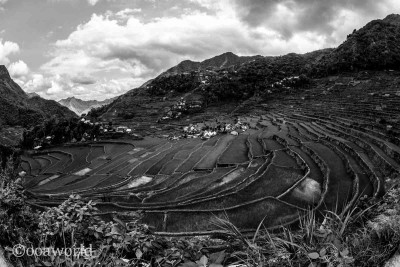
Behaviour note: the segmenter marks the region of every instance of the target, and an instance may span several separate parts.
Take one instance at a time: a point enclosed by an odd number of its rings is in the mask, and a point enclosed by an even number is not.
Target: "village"
[[[189,114],[198,113],[202,111],[204,107],[203,101],[196,99],[191,99],[187,100],[181,97],[177,102],[164,110],[164,114],[157,120],[153,122],[163,127],[152,125],[148,129],[159,129],[158,133],[141,130],[140,124],[136,125],[132,124],[128,121],[120,121],[111,119],[101,121],[84,114],[75,122],[68,122],[68,125],[58,125],[52,127],[60,129],[51,131],[46,135],[36,135],[33,141],[33,146],[34,150],[40,150],[47,147],[63,143],[68,144],[77,144],[91,142],[97,142],[101,140],[118,139],[124,139],[141,140],[144,136],[153,135],[170,140],[178,140],[186,138],[198,138],[205,140],[210,138],[219,134],[226,134],[237,135],[249,129],[249,124],[238,118],[228,120],[221,118],[208,119],[201,122],[192,122],[185,126],[181,125],[176,128],[175,121],[178,121]],[[162,134],[161,129],[172,125],[177,131]]]
[[[202,140],[206,140],[219,134],[225,134],[238,135],[248,130],[250,126],[245,122],[243,122],[239,119],[235,119],[235,123],[229,123],[221,121],[218,121],[218,119],[214,119],[216,120],[211,122],[206,122],[191,124],[183,127],[183,133],[180,135],[169,136],[168,139],[171,140],[177,140],[185,138],[201,138]]]
[[[197,100],[190,101],[186,101],[182,96],[179,101],[171,107],[170,107],[165,110],[165,114],[156,122],[163,122],[174,119],[178,119],[182,117],[183,114],[193,113],[201,111],[203,107],[203,105],[202,101],[195,101]]]

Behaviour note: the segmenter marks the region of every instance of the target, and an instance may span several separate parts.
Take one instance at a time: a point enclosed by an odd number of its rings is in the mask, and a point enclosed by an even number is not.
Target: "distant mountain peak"
[[[238,64],[247,62],[262,56],[239,56],[231,52],[225,52],[225,53],[218,55],[200,62],[189,60],[185,60],[181,62],[177,65],[169,69],[159,76],[165,76],[174,75],[182,73],[194,71],[208,69],[206,68],[219,69],[229,67]]]
[[[220,55],[232,55],[237,57],[237,55],[230,51],[228,51],[222,54]]]
[[[102,101],[94,100],[82,100],[73,96],[58,101],[60,104],[68,108],[75,113],[79,115],[89,112],[92,108],[96,108],[110,103],[114,100],[114,98],[108,99]]]
[[[215,56],[214,58],[223,57],[227,57],[237,58],[241,57],[237,55],[232,52],[225,52],[225,53]]]

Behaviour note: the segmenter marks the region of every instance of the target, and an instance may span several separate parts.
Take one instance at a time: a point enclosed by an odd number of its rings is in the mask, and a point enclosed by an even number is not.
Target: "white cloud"
[[[62,85],[58,83],[55,81],[51,81],[51,87],[46,90],[46,94],[49,95],[60,94],[63,90],[63,89]]]
[[[10,61],[9,57],[10,55],[19,53],[20,50],[18,44],[13,42],[7,41],[4,42],[4,44],[2,39],[0,39],[0,64],[4,64],[5,65],[9,64]]]
[[[77,65],[86,66],[97,59],[104,61],[116,59],[130,64],[132,68],[137,67],[137,74],[142,74],[150,71],[154,73],[169,67],[183,59],[201,60],[214,55],[228,51],[232,51],[241,54],[252,54],[257,53],[274,54],[279,50],[306,52],[315,46],[306,41],[301,48],[297,44],[299,37],[294,41],[279,40],[279,33],[264,27],[249,28],[238,20],[233,11],[228,9],[212,15],[195,11],[177,18],[171,17],[158,18],[145,23],[131,14],[127,20],[123,20],[119,17],[114,15],[93,15],[88,23],[80,25],[67,39],[58,41],[55,45],[54,58],[45,66],[60,68],[71,66],[71,69],[76,69]]]
[[[268,55],[280,55],[283,51],[304,52],[320,48],[325,39],[311,34],[296,35],[289,41],[281,38],[279,33],[264,27],[250,28],[238,19],[233,8],[224,8],[219,4],[203,3],[214,7],[216,11],[211,14],[195,11],[188,12],[178,17],[164,17],[143,21],[135,16],[141,10],[127,9],[114,13],[108,12],[102,16],[94,14],[88,22],[80,25],[66,39],[57,41],[54,45],[50,54],[52,58],[40,68],[47,78],[46,89],[36,86],[39,90],[51,98],[63,98],[75,93],[85,97],[96,98],[103,95],[116,96],[141,85],[146,81],[185,59],[202,60],[229,51],[243,55],[263,54]],[[98,82],[93,82],[89,84],[74,84],[71,80],[76,80],[78,76],[97,78]],[[73,85],[60,85],[63,89],[57,86],[60,82],[55,79],[56,75],[60,75]],[[82,86],[87,89],[89,93],[82,92]],[[103,83],[99,80],[107,78]]]
[[[16,80],[23,88],[26,92],[30,93],[34,92],[45,98],[57,100],[68,97],[74,96],[86,100],[90,100],[97,99],[101,100],[123,94],[124,93],[135,86],[139,82],[135,79],[131,78],[109,79],[105,79],[91,80],[95,78],[83,75],[79,77],[75,76],[52,74],[44,74],[34,73],[29,80],[25,82],[21,80],[17,79]]]
[[[25,83],[23,88],[26,92],[30,93],[34,92],[39,93],[39,92],[43,93],[44,92],[52,86],[51,80],[46,78],[41,74],[39,74],[35,73],[37,74],[32,74],[32,76],[30,80]]]
[[[100,0],[88,0],[88,3],[93,6],[97,4],[99,1]]]
[[[127,8],[117,12],[108,11],[104,14],[93,14],[90,20],[80,25],[65,39],[55,42],[48,62],[42,65],[40,70],[43,75],[41,79],[33,77],[25,86],[30,86],[50,98],[57,99],[77,95],[85,99],[116,96],[142,84],[146,81],[185,59],[202,60],[229,51],[241,55],[281,55],[291,52],[304,53],[314,50],[338,45],[355,28],[360,27],[373,18],[373,14],[359,13],[355,10],[345,9],[332,13],[332,18],[321,27],[308,22],[306,9],[298,11],[295,7],[301,7],[301,1],[277,1],[269,11],[261,10],[268,1],[256,1],[260,6],[255,5],[252,9],[244,8],[233,1],[227,0],[216,1],[212,0],[190,0],[203,10],[188,9],[179,16],[145,17],[140,9]],[[379,14],[387,12],[389,7],[394,7],[397,0],[388,0],[380,5]],[[248,21],[252,14],[258,15],[252,24]],[[90,5],[96,5],[100,0],[87,0]],[[300,20],[298,14],[305,15]],[[298,21],[303,21],[301,26]]]
[[[4,12],[5,11],[4,7],[1,6],[1,5],[5,4],[8,0],[0,0],[0,8],[0,12]]]
[[[12,78],[24,78],[29,73],[29,69],[26,63],[21,60],[19,60],[19,61],[11,63],[8,67],[9,72]]]

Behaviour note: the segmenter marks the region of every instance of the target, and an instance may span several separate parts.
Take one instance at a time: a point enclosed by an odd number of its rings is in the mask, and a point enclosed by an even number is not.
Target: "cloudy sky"
[[[292,52],[303,53],[318,49],[337,46],[355,29],[360,28],[372,19],[383,18],[390,13],[400,13],[400,6],[397,0],[222,0],[0,0],[0,64],[6,65],[15,81],[27,92],[35,92],[45,98],[58,100],[65,97],[74,96],[83,99],[96,99],[100,100],[122,94],[130,89],[137,87],[146,81],[183,60],[188,59],[200,61],[228,51],[241,55],[280,55]]]

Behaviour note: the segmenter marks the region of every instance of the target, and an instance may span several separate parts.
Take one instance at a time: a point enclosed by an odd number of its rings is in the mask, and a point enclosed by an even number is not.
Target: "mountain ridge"
[[[58,104],[56,101],[44,99],[38,96],[27,95],[24,90],[16,83],[12,79],[7,69],[4,65],[0,65],[0,106],[2,107],[0,111],[0,125],[20,126],[27,127],[32,126],[54,116],[61,118],[67,118],[77,116],[66,108]]]
[[[372,20],[363,27],[348,35],[346,40],[330,53],[315,65],[315,70],[319,73],[321,69],[324,72],[350,71],[364,69],[375,69],[396,68],[400,68],[400,15],[396,14],[392,14],[382,19]]]
[[[58,103],[66,107],[78,115],[80,115],[88,112],[93,108],[97,108],[110,103],[116,98],[112,98],[101,101],[95,100],[83,100],[73,96],[63,99],[59,100]]]
[[[254,56],[239,56],[231,52],[226,52],[224,53],[202,61],[201,62],[189,60],[185,60],[181,62],[177,65],[168,69],[160,75],[158,77],[166,76],[170,75],[174,75],[185,72],[189,72],[193,71],[204,70],[208,68],[214,69],[218,69],[231,66],[238,64],[247,62],[263,56],[258,55]]]
[[[155,78],[148,81],[140,87],[129,91],[102,109],[103,115],[107,118],[126,113],[133,114],[146,114],[143,108],[137,107],[147,101],[155,114],[159,114],[166,103],[160,103],[161,99],[155,102],[151,98],[159,97],[163,99],[177,99],[181,97],[199,99],[208,104],[232,100],[243,101],[255,95],[264,94],[268,91],[278,90],[273,84],[278,83],[283,79],[302,75],[306,77],[313,78],[337,74],[342,72],[375,69],[382,70],[394,68],[400,68],[400,15],[392,14],[383,19],[374,20],[350,34],[342,44],[335,48],[327,48],[302,54],[291,53],[281,56],[266,56],[240,57],[230,52],[225,53],[200,62],[186,60],[167,70]],[[160,106],[160,110],[154,110],[154,106]]]

